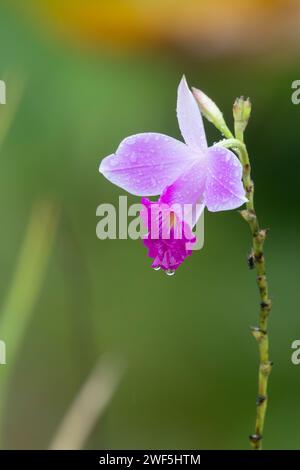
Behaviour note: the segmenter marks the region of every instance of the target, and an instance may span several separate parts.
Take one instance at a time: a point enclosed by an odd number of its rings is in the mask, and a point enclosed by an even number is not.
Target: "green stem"
[[[243,142],[243,133],[239,133],[239,139],[233,138],[220,142],[222,146],[236,150],[243,166],[243,182],[247,197],[246,210],[241,211],[241,215],[248,222],[252,236],[252,247],[248,266],[255,265],[257,277],[257,283],[260,295],[260,303],[259,326],[251,329],[252,333],[258,344],[260,361],[258,379],[258,394],[256,402],[256,411],[255,432],[250,437],[250,441],[253,448],[259,450],[262,448],[262,438],[267,406],[267,394],[268,380],[272,367],[272,363],[269,359],[268,318],[272,306],[268,291],[268,284],[266,275],[265,260],[263,248],[267,233],[267,230],[261,229],[259,223],[255,210],[254,203],[254,185],[251,176],[251,169],[249,157],[246,146]]]
[[[239,156],[241,162],[243,166],[243,182],[246,193],[246,196],[248,200],[246,204],[247,209],[254,212],[254,184],[251,178],[251,169],[249,157],[247,149],[244,143],[238,139],[233,138],[221,141],[218,145],[220,145],[227,148],[231,148],[237,152]],[[254,229],[258,230],[258,223],[256,215],[254,220],[253,218],[253,223],[256,221],[257,225]]]

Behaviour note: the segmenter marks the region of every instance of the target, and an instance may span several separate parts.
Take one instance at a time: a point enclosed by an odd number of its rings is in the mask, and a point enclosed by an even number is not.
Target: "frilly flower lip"
[[[185,142],[181,142],[171,137],[156,132],[138,134],[125,138],[118,147],[116,153],[105,158],[101,162],[99,170],[108,180],[132,194],[142,196],[151,196],[160,195],[159,203],[166,204],[170,207],[174,204],[200,206],[201,210],[197,210],[197,216],[192,222],[183,218],[182,222],[188,224],[192,228],[205,206],[210,211],[214,212],[235,209],[247,201],[242,181],[242,165],[234,153],[223,147],[216,145],[208,147],[201,114],[195,99],[183,76],[178,88],[177,107],[177,116],[180,130]],[[162,269],[176,269],[185,257],[189,255],[189,249],[184,251],[183,246],[185,242],[183,238],[181,243],[173,240],[171,249],[165,250],[167,241],[154,241],[151,245],[150,238],[146,241],[150,252],[157,255]],[[168,240],[169,248],[172,240]]]
[[[152,267],[157,270],[162,268],[168,275],[172,275],[179,266],[186,258],[192,254],[192,248],[196,241],[196,237],[193,233],[188,223],[184,222],[172,208],[166,204],[159,202],[153,202],[146,198],[142,198],[142,202],[143,208],[141,212],[141,217],[148,231],[143,240],[144,244],[148,249],[148,256],[153,258]]]

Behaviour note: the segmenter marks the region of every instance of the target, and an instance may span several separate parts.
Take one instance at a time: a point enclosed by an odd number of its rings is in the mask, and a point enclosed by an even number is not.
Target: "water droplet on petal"
[[[155,271],[159,271],[161,269],[160,266],[156,266],[153,268]]]
[[[173,276],[175,274],[175,270],[169,269],[167,271],[166,269],[166,274],[169,276]]]

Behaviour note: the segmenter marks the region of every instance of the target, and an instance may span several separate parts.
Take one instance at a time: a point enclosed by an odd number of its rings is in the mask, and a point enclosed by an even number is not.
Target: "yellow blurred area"
[[[148,47],[171,47],[188,49],[198,53],[249,51],[288,45],[298,40],[298,29],[300,14],[300,1],[294,0],[138,0],[29,0],[26,4],[36,16],[37,21],[46,22],[51,29],[78,43],[93,46],[99,45],[122,49]]]

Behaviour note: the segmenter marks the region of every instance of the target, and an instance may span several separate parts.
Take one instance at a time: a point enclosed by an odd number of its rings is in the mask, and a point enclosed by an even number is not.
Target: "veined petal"
[[[165,135],[157,133],[141,133],[129,137],[123,140],[119,146],[115,154],[109,156],[103,159],[100,165],[99,171],[110,181],[118,186],[135,195],[146,196],[151,196],[160,194],[166,186],[172,183],[198,156],[183,143],[175,139]]]
[[[178,87],[177,108],[177,116],[180,129],[183,137],[187,145],[191,147],[195,151],[199,151],[203,153],[207,150],[207,142],[203,122],[202,116],[196,101],[192,93],[188,87],[185,77],[183,77]]]
[[[205,158],[201,158],[194,162],[169,186],[165,189],[160,198],[160,202],[168,204],[169,206],[176,205],[174,206],[180,205],[181,215],[184,221],[188,222],[190,226],[194,226],[202,212],[205,205],[204,197],[205,193],[207,170],[207,162]]]
[[[235,154],[226,148],[215,145],[209,148],[207,152],[208,158],[208,170],[205,194],[205,200],[208,210],[214,212],[234,209],[239,207],[247,201],[242,181],[242,175],[243,169],[239,160]]]

